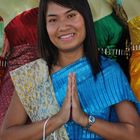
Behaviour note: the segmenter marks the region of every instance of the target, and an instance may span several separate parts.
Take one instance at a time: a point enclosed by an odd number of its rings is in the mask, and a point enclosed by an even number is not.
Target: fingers
[[[69,107],[70,109],[71,103],[71,99],[72,101],[71,97],[72,87],[71,89],[72,85],[71,74],[68,75],[68,80],[67,91],[66,96],[64,100],[63,105]]]
[[[73,115],[72,110],[72,96],[74,95],[76,84],[75,85],[76,82],[75,73],[71,73],[70,75],[71,85],[71,103],[70,116],[70,120],[74,119],[73,118],[72,115],[73,117],[72,113]]]
[[[73,96],[75,93],[76,91],[77,93],[76,80],[76,74],[74,73],[69,73],[68,78],[68,85],[67,92],[69,97]]]
[[[77,86],[76,81],[76,74],[75,73],[71,73],[70,77],[71,76],[70,80],[71,78],[71,92],[72,102],[71,115],[70,116],[73,121],[79,124],[80,124],[84,123],[80,120],[83,120],[84,116],[85,117],[84,113],[81,108],[78,96]]]
[[[76,74],[74,73],[69,73],[68,78],[68,82],[67,93],[66,97],[67,103],[68,101],[71,105],[72,104],[73,107],[79,105],[78,92],[77,91],[76,78]]]
[[[71,74],[71,78],[72,90],[72,95],[74,95],[76,91],[76,74],[74,73]]]
[[[68,84],[67,91],[67,95],[70,99],[71,95],[72,89],[72,84],[71,73],[69,73],[68,78]]]
[[[76,79],[75,74],[71,73],[68,75],[68,83],[66,96],[63,103],[62,107],[59,113],[59,117],[60,115],[63,119],[62,118],[63,122],[67,122],[69,120],[73,119],[72,116],[72,93],[74,95],[75,94],[76,84]]]
[[[72,73],[71,78],[72,82],[71,80],[72,87],[71,91],[72,89],[72,98],[77,101],[79,100],[78,97],[77,87],[76,82],[76,74],[74,73]]]

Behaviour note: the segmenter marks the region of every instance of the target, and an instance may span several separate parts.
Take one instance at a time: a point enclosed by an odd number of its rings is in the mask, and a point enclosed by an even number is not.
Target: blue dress
[[[84,112],[88,114],[89,115],[93,115],[97,117],[98,118],[108,121],[116,120],[117,116],[116,115],[112,110],[113,106],[114,105],[121,102],[126,100],[131,101],[136,103],[137,101],[129,85],[127,80],[122,71],[117,63],[112,60],[109,59],[104,57],[101,57],[100,62],[101,60],[101,69],[102,71],[98,74],[96,78],[93,76],[89,62],[84,56],[83,58],[81,58],[75,62],[52,74],[51,77],[54,89],[56,99],[60,107],[62,106],[66,94],[68,79],[68,75],[71,71],[76,73],[76,75],[78,94],[81,106]],[[82,127],[72,121],[69,121],[65,126],[67,133],[68,136],[70,140],[85,140],[89,139],[96,140],[102,140],[104,139],[100,136],[92,132],[86,130]]]

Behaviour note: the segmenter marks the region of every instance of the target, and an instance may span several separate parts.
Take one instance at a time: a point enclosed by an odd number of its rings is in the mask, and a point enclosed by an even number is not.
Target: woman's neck
[[[80,51],[70,52],[59,52],[59,55],[57,64],[61,67],[63,68],[64,67],[74,62],[84,56],[83,50],[78,50]]]
[[[77,47],[76,49],[70,50],[64,50],[66,51],[62,50],[59,50],[58,58],[57,63],[58,64],[52,65],[51,74],[54,73],[68,65],[73,63],[77,60],[84,56],[84,51],[83,46],[79,46],[81,47]]]

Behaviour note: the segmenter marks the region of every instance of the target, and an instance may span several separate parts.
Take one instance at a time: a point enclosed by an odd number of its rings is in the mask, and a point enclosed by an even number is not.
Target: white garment
[[[110,3],[106,0],[88,0],[90,6],[94,21],[96,21],[112,13],[112,8]]]

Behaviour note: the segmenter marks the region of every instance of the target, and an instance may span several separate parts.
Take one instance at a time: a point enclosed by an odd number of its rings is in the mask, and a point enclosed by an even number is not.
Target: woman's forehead
[[[53,2],[49,2],[47,6],[47,12],[46,10],[47,15],[53,15],[58,14],[56,15],[61,14],[65,14],[73,10],[73,9],[63,6],[59,4]]]

